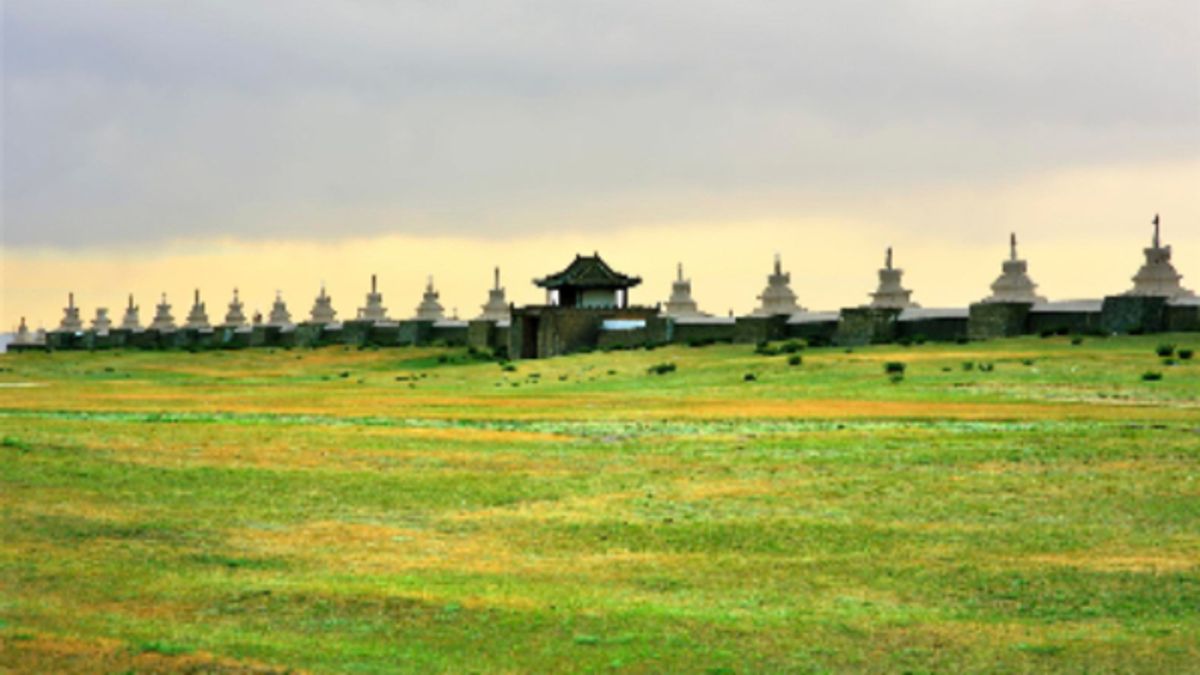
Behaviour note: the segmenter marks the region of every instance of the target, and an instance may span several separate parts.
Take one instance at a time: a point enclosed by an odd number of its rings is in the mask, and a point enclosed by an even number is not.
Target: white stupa
[[[80,309],[75,306],[73,292],[68,295],[68,306],[64,308],[64,315],[58,330],[62,332],[78,332],[83,330],[83,323],[80,317]]]
[[[361,320],[378,322],[387,321],[386,309],[382,304],[382,295],[377,292],[377,282],[376,275],[372,274],[371,279],[371,290],[366,297],[366,306],[358,309],[357,319]]]
[[[235,329],[245,327],[248,322],[243,310],[245,304],[240,300],[238,288],[233,288],[233,297],[228,305],[228,309],[222,326]]]
[[[315,298],[313,307],[310,314],[311,318],[311,322],[324,325],[332,324],[336,322],[336,311],[333,309],[331,297],[327,295],[324,283],[322,283],[319,295]]]
[[[277,290],[275,299],[269,314],[267,324],[268,326],[285,328],[292,326],[291,318],[285,302],[282,299],[281,292]]]
[[[444,317],[444,310],[442,306],[438,301],[439,295],[434,289],[432,275],[427,279],[427,283],[422,299],[416,310],[416,319],[426,321],[441,321]]]
[[[497,266],[494,270],[494,287],[490,289],[487,303],[482,306],[483,313],[477,319],[498,322],[510,322],[510,308],[506,300],[505,290],[500,284],[500,270]]]
[[[1016,236],[1014,232],[1010,237],[1010,258],[1002,263],[1002,274],[991,286],[992,294],[983,300],[984,303],[1037,303],[1046,302],[1045,298],[1036,294],[1037,285],[1033,283],[1028,275],[1026,261],[1018,258]]]
[[[43,327],[39,327],[35,333],[33,340],[33,344],[43,345],[46,344],[46,331]]]
[[[200,300],[200,294],[198,289],[194,290],[194,303],[186,319],[184,329],[203,330],[211,329],[206,310],[206,304]]]
[[[152,330],[163,331],[163,332],[175,330],[176,326],[171,311],[171,306],[167,301],[166,294],[163,293],[160,303],[156,307],[156,312],[149,327]]]
[[[1154,233],[1151,247],[1144,249],[1145,263],[1133,278],[1134,287],[1125,295],[1166,297],[1172,299],[1188,297],[1195,297],[1195,293],[1181,286],[1182,276],[1176,271],[1171,262],[1171,246],[1161,246],[1160,235],[1160,219],[1156,213],[1153,221]]]
[[[33,337],[28,328],[25,317],[22,316],[14,336],[13,344],[20,345],[24,345],[33,344]]]
[[[92,321],[92,328],[95,333],[99,335],[107,335],[112,326],[112,322],[108,315],[108,309],[103,307],[97,307],[95,316]]]
[[[682,263],[677,263],[677,278],[672,284],[671,294],[662,313],[667,316],[678,318],[690,318],[708,316],[698,310],[697,304],[692,297],[690,280],[683,277]]]
[[[131,293],[128,297],[127,307],[125,309],[121,325],[121,329],[128,330],[140,330],[139,306],[135,305],[133,300],[133,296]]]
[[[879,270],[879,287],[875,292],[871,293],[872,301],[869,306],[873,308],[890,309],[902,309],[919,307],[919,305],[911,301],[911,291],[902,287],[901,280],[903,270],[893,267],[893,249],[888,247],[886,255],[885,267]]]
[[[789,315],[804,311],[803,307],[799,306],[795,295],[790,288],[790,273],[782,273],[780,256],[777,252],[775,257],[773,274],[769,275],[767,287],[762,294],[758,296],[761,305],[752,313],[759,316]]]

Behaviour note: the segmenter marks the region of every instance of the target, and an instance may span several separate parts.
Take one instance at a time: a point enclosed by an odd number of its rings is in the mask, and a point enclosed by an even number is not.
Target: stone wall
[[[1026,333],[1027,318],[1032,304],[1028,303],[975,303],[970,305],[967,331],[969,340],[979,340],[1017,336]]]
[[[854,346],[890,342],[896,338],[897,318],[901,310],[864,307],[842,309],[837,329],[833,339],[834,344],[842,346]]]
[[[788,315],[776,315],[772,316],[752,316],[736,317],[734,331],[734,342],[754,344],[785,339],[788,335],[787,328]]]
[[[672,342],[684,344],[702,344],[712,342],[733,342],[735,335],[735,323],[685,323],[673,322],[672,335]]]
[[[788,338],[796,338],[805,340],[809,345],[818,346],[832,344],[838,329],[839,322],[835,320],[829,321],[811,321],[800,323],[787,323],[786,332]]]
[[[1196,304],[1188,305],[1167,305],[1166,310],[1166,329],[1173,332],[1200,332],[1200,305]]]
[[[1071,334],[1089,334],[1101,331],[1101,312],[1049,311],[1045,312],[1030,312],[1027,321],[1028,334],[1056,333]]]
[[[1122,334],[1160,332],[1166,328],[1166,310],[1167,298],[1151,296],[1109,296],[1104,299],[1100,320],[1101,328],[1105,334]]]
[[[896,329],[895,338],[903,340],[927,340],[931,341],[952,342],[969,339],[969,317],[928,317],[895,322]]]

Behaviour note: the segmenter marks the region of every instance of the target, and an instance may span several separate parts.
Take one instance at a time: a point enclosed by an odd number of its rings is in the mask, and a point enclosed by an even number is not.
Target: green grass
[[[292,350],[192,353],[35,353],[0,356],[0,668],[40,671],[194,669],[256,665],[324,671],[620,670],[684,672],[809,671],[1189,671],[1200,655],[1200,363],[1162,364],[1157,345],[1194,350],[1200,335],[1110,339],[1018,339],[968,345],[803,350],[802,365],[789,365],[791,347],[736,345],[597,353],[503,367],[454,349]],[[903,364],[903,378],[889,379],[891,363]]]

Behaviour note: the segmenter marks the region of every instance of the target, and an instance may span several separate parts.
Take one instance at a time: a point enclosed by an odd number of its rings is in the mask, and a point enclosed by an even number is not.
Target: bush
[[[1175,346],[1171,344],[1159,344],[1155,350],[1157,355],[1164,358],[1171,357],[1175,351]]]
[[[779,352],[786,354],[794,354],[805,349],[806,345],[803,341],[795,340],[790,340],[779,347]]]
[[[906,369],[906,364],[902,362],[894,362],[887,362],[884,367],[885,373],[890,374],[898,374],[903,375]]]
[[[973,362],[968,361],[962,363],[962,371],[970,371],[974,369],[975,365]]]
[[[1071,344],[1076,346],[1082,345],[1084,341],[1082,337],[1076,336],[1071,339]]]
[[[798,366],[802,364],[803,360],[801,356],[796,354],[789,357],[787,362],[789,366]]]
[[[1191,360],[1195,352],[1191,349],[1178,349],[1177,355],[1180,360]]]
[[[501,368],[503,372],[515,372],[517,369],[515,365],[509,362],[501,363]]]
[[[989,362],[987,363],[978,363],[978,369],[982,372],[992,372],[994,369],[994,364]]]
[[[764,341],[756,344],[755,350],[755,354],[766,356],[774,356],[779,354],[779,349],[771,345],[768,342]]]
[[[889,380],[892,384],[897,384],[901,383],[904,379],[904,374],[894,374],[890,375]]]
[[[1043,339],[1052,337],[1054,335],[1054,331],[1050,329],[1044,329],[1038,334]]]
[[[752,373],[746,373],[743,377],[743,381],[748,382],[753,382],[757,380],[756,374]]]
[[[1154,371],[1148,371],[1143,373],[1141,377],[1142,381],[1159,381],[1163,379],[1162,373]]]
[[[674,363],[666,362],[668,363],[662,363],[650,366],[647,371],[650,374],[662,375],[676,371],[677,367]]]

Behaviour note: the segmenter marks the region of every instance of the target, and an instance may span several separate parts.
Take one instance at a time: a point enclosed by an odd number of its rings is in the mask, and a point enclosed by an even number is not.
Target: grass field
[[[515,364],[515,371],[450,349],[24,354],[0,356],[0,671],[134,670],[493,671],[612,670],[692,672],[805,671],[1200,671],[1200,359],[1165,364],[1154,350],[1161,343],[1200,349],[1200,335],[1100,339],[1032,338],[959,345],[804,350],[799,366],[741,345],[599,353]],[[899,382],[884,373],[889,361],[906,364]],[[678,367],[660,376],[646,370],[664,362]]]

